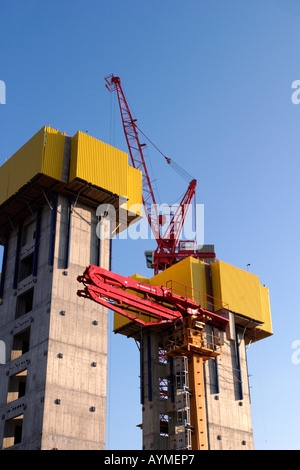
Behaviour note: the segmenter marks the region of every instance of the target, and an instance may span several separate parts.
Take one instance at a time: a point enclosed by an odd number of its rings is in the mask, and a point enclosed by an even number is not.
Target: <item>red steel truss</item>
[[[181,323],[186,316],[198,316],[199,320],[217,327],[221,329],[225,328],[229,320],[229,312],[225,307],[220,309],[217,313],[205,309],[198,303],[193,300],[183,296],[177,295],[165,286],[152,286],[135,281],[130,278],[119,275],[94,265],[90,265],[86,269],[83,275],[78,277],[78,281],[83,284],[84,288],[77,291],[77,296],[88,298],[144,326],[149,326],[160,325],[168,323],[173,324],[177,322]]]
[[[151,182],[145,161],[142,149],[143,144],[140,143],[137,128],[129,107],[121,85],[120,79],[119,77],[115,77],[111,74],[105,78],[107,89],[111,92],[116,91],[117,93],[124,131],[133,167],[139,169],[142,173],[143,201],[147,218],[153,232],[155,239],[159,240],[161,236],[158,211],[155,197]]]
[[[143,154],[143,147],[145,144],[140,143],[136,122],[133,118],[121,84],[120,78],[110,74],[105,79],[107,89],[111,92],[117,91],[118,100],[124,131],[133,167],[139,169],[142,173],[143,203],[148,221],[157,243],[157,247],[153,254],[152,260],[150,264],[156,274],[188,256],[204,257],[194,250],[190,252],[177,253],[177,249],[178,243],[191,201],[194,196],[197,182],[194,178],[190,183],[187,190],[182,200],[178,205],[174,214],[170,217],[170,221],[164,233],[162,233],[163,227],[162,218],[159,213],[152,185]],[[215,254],[204,254],[205,257],[215,257]],[[169,164],[171,160],[165,157]]]

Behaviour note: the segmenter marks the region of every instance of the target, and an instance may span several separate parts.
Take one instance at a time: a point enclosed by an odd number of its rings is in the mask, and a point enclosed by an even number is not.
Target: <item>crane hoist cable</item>
[[[135,122],[136,127],[139,131],[151,144],[165,159],[167,163],[168,164],[184,179],[188,182],[189,182],[194,179],[193,178],[190,174],[171,158],[166,156],[146,135],[137,125]]]

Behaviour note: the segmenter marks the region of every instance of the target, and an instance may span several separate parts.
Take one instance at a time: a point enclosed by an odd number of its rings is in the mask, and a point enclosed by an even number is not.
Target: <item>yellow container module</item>
[[[228,303],[230,311],[236,314],[236,323],[238,323],[246,325],[248,319],[253,321],[253,328],[257,334],[257,339],[271,335],[272,331],[271,315],[268,289],[260,285],[259,277],[251,273],[219,260],[211,264],[211,270],[213,291],[213,295],[224,302]],[[254,327],[255,321],[257,325]],[[254,334],[253,339],[256,339]]]
[[[114,313],[114,331],[116,331],[124,327],[132,322],[131,320],[124,316],[115,312]],[[150,283],[149,279],[146,278],[137,274],[135,274],[131,276],[131,280],[132,279],[138,282],[149,285]],[[146,322],[151,321],[148,317],[147,315],[138,315],[141,320]],[[131,292],[134,293],[133,294],[138,296],[139,294],[135,292]],[[128,290],[128,293],[132,291]],[[132,310],[130,313],[133,314]]]
[[[65,141],[65,133],[62,133],[49,127],[46,128],[44,151],[43,159],[43,163],[41,171],[42,173],[60,181],[62,178],[63,160]]]
[[[189,257],[149,279],[136,274],[131,278],[142,283],[157,286],[166,286],[175,294],[193,299],[205,309],[210,310],[214,308],[216,312],[221,308],[225,308],[232,312],[236,325],[245,329],[246,342],[259,340],[272,335],[272,328],[269,292],[265,286],[260,285],[259,277],[222,261],[218,261],[208,264],[193,257]],[[132,334],[137,332],[139,327],[125,317],[114,313],[114,330],[124,334]],[[140,317],[146,321],[150,321],[145,317]]]
[[[44,126],[10,158],[0,167],[0,233],[3,237],[8,228],[8,220],[6,214],[9,213],[11,218],[28,208],[28,204],[34,204],[39,197],[45,192],[55,190],[76,198],[84,197],[84,201],[94,205],[109,201],[117,209],[120,201],[122,209],[117,214],[119,218],[119,230],[123,230],[131,223],[139,218],[142,213],[142,172],[128,165],[128,155],[124,152],[117,149],[79,131],[72,137],[68,137],[63,133],[53,129],[48,126]],[[6,207],[5,211],[1,212],[2,203]],[[134,211],[127,212],[132,207]]]
[[[0,204],[1,204],[14,194],[37,174],[41,172],[43,163],[43,155],[45,131],[45,126],[26,143],[8,160],[5,163],[0,169],[1,193],[1,197]]]
[[[137,281],[145,284],[149,284],[153,286],[167,286],[174,294],[190,298],[204,306],[207,299],[206,294],[206,275],[205,271],[207,265],[203,262],[190,257],[189,257],[149,279],[136,274],[130,277]],[[114,330],[117,331],[119,329],[124,327],[132,322],[122,315],[115,313],[114,316]],[[144,316],[139,317],[145,321],[150,321]]]
[[[9,159],[1,166],[0,171],[0,204],[1,204],[6,201],[9,197],[9,190],[10,170],[10,159]]]
[[[142,175],[140,171],[128,165],[128,155],[117,149],[81,132],[72,137],[72,145],[69,183],[77,178],[83,181],[94,185],[109,192],[124,197],[127,201],[127,211],[130,206],[142,204]],[[66,134],[45,126],[39,131],[0,167],[0,179],[1,183],[0,194],[0,205],[29,182],[38,174],[43,174],[59,181],[63,180],[62,175],[65,140]]]
[[[271,311],[269,295],[269,290],[268,288],[264,286],[260,286],[261,297],[262,307],[262,312],[263,330],[271,334],[272,334],[272,324]]]
[[[189,257],[185,259],[158,274],[150,279],[150,285],[164,285],[172,290],[174,294],[190,298],[194,300],[203,306],[206,301],[206,293],[207,291],[206,286],[205,263],[192,257]]]
[[[71,163],[70,168],[70,182],[76,178],[92,184],[119,196],[127,198],[128,186],[128,155],[121,151],[90,136],[78,131],[72,139]]]
[[[39,131],[0,167],[0,179],[1,183],[0,196],[0,205],[8,199],[34,178],[37,174],[43,174],[55,179],[61,180],[64,149],[65,135],[48,127],[45,126]]]
[[[129,166],[127,168],[128,173],[127,178],[128,183],[127,184],[127,197],[128,199],[127,204],[127,208],[126,206],[128,212],[142,216],[142,173],[138,170],[133,167]]]

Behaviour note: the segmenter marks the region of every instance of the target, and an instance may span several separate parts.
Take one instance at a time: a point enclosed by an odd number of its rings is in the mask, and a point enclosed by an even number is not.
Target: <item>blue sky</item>
[[[251,346],[248,351],[254,436],[256,449],[299,449],[299,364],[292,363],[293,341],[300,340],[299,315],[299,231],[299,140],[300,106],[292,103],[292,82],[300,79],[299,46],[300,32],[300,5],[298,0],[151,0],[135,0],[107,2],[96,0],[8,1],[0,0],[0,79],[6,83],[6,104],[0,106],[0,165],[46,123],[72,136],[80,130],[127,151],[116,101],[104,87],[104,76],[113,73],[120,76],[131,107],[142,129],[164,153],[172,157],[198,180],[197,201],[205,205],[205,243],[214,244],[218,258],[243,269],[250,263],[250,269],[270,290],[274,336]],[[142,423],[139,401],[139,360],[137,347],[133,341],[111,333],[109,344],[109,402],[107,446],[111,449],[141,449],[141,432],[135,425]],[[128,276],[136,272],[151,276],[144,263],[144,250],[155,246],[150,241],[114,240],[112,270]],[[157,153],[148,151],[162,202],[172,202],[185,192],[186,182],[177,177]]]

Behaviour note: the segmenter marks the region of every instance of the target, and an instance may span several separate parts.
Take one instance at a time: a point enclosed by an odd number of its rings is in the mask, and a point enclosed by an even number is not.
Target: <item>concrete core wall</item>
[[[207,410],[208,438],[210,450],[253,450],[254,447],[251,414],[247,362],[245,344],[242,330],[236,330],[234,337],[230,335],[228,331],[221,333],[222,339],[222,356],[214,360],[209,360],[204,364],[205,376],[206,400]],[[233,315],[230,322],[234,322]]]
[[[203,364],[204,374],[208,450],[254,450],[253,438],[246,353],[243,330],[235,329],[234,318],[231,314],[230,327],[224,332],[220,332],[222,340],[222,355],[215,360],[210,358]],[[178,426],[174,432],[175,417],[181,413],[183,425],[189,413],[188,403],[189,397],[187,393],[184,403],[186,410],[182,414],[182,396],[178,409],[176,393],[172,401],[170,383],[177,381],[179,376],[173,364],[173,380],[171,379],[170,358],[163,363],[160,359],[161,353],[160,348],[163,343],[162,333],[149,329],[147,333],[143,334],[141,342],[141,379],[143,422],[143,449],[150,450],[173,450],[183,448],[191,441],[191,431],[183,426]],[[206,326],[207,333],[212,335],[212,327]],[[167,386],[167,398],[163,389],[166,382]],[[165,383],[160,379],[167,379]],[[163,423],[165,418],[168,423]]]
[[[87,265],[100,263],[102,267],[109,269],[110,251],[110,240],[101,240],[100,245],[96,233],[96,210],[79,203],[74,208],[66,197],[59,195],[57,201],[57,211],[53,200],[52,211],[47,203],[41,209],[40,218],[38,258],[36,275],[31,274],[36,252],[37,222],[33,217],[24,221],[22,229],[16,226],[9,236],[3,298],[0,308],[0,336],[6,347],[6,364],[0,366],[0,448],[28,449],[105,449],[107,351],[107,309],[76,295],[79,286],[77,276],[82,275]],[[19,270],[16,277],[16,265]]]

